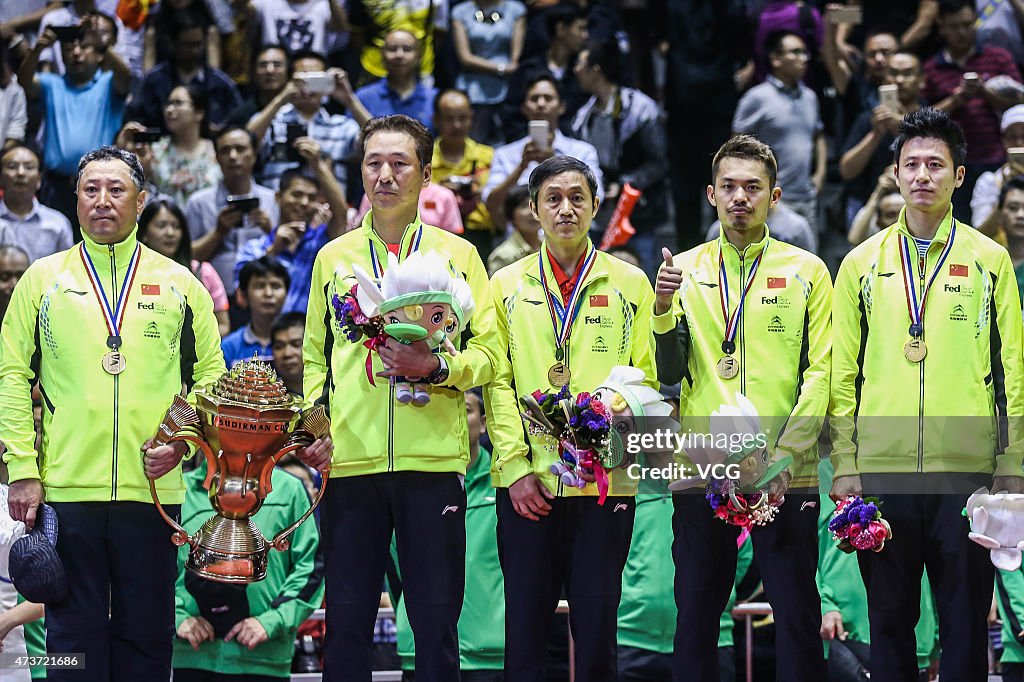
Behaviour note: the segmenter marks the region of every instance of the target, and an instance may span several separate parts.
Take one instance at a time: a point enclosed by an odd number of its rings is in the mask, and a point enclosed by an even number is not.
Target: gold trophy
[[[159,501],[154,481],[150,479],[150,490],[159,513],[174,530],[171,539],[176,546],[190,545],[186,568],[203,578],[228,583],[251,583],[265,579],[270,546],[252,519],[271,490],[271,474],[276,462],[286,455],[329,435],[329,421],[321,405],[302,413],[301,398],[288,392],[269,363],[253,360],[240,363],[223,375],[213,386],[196,389],[198,410],[177,395],[153,439],[159,445],[182,441],[195,444],[206,456],[208,471],[204,484],[216,513],[192,536],[165,512]],[[325,470],[320,488],[308,511],[294,523],[278,533],[270,544],[279,551],[286,551],[290,543],[288,537],[311,515],[322,499],[329,478]]]

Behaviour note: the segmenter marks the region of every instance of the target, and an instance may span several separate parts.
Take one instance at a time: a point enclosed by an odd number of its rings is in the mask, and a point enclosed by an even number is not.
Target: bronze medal
[[[561,362],[557,362],[550,367],[547,374],[549,382],[552,386],[560,388],[567,385],[570,380],[570,370]]]
[[[913,337],[904,344],[904,353],[907,359],[913,363],[919,363],[923,361],[927,354],[927,348],[923,338],[917,337]]]
[[[126,362],[122,353],[116,350],[112,350],[103,355],[102,361],[102,366],[105,372],[112,375],[117,375],[123,372],[126,366]]]
[[[731,355],[726,355],[719,360],[717,364],[717,372],[720,377],[725,380],[729,380],[735,378],[739,372],[739,365],[737,360]]]

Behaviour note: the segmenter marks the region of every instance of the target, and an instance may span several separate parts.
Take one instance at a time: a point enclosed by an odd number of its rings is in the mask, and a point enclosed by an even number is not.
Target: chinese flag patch
[[[968,266],[959,264],[950,264],[949,269],[949,277],[968,277]]]
[[[589,298],[589,307],[608,307],[608,295],[591,295]]]
[[[160,284],[141,284],[141,295],[160,295]]]
[[[775,289],[786,288],[786,277],[767,277],[767,289]]]

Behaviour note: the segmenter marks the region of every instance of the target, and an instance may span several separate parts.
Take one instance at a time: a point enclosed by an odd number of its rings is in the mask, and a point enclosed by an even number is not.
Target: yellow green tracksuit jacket
[[[532,471],[555,493],[562,496],[598,496],[594,482],[582,489],[563,487],[548,468],[558,459],[552,438],[545,436],[525,436],[518,399],[537,390],[556,392],[560,389],[549,384],[547,371],[554,363],[555,338],[545,295],[562,299],[546,253],[546,243],[538,254],[532,254],[496,272],[491,283],[497,320],[499,362],[493,382],[486,392],[488,427],[494,451],[491,470],[494,487],[507,487]],[[575,394],[596,389],[616,365],[631,365],[645,371],[646,383],[656,389],[653,342],[649,320],[654,298],[653,288],[643,271],[599,250],[591,270],[582,282],[582,305],[571,332],[564,360],[570,371],[570,391]],[[610,473],[609,495],[635,495],[637,484],[621,468]],[[546,293],[540,281],[539,261],[544,265],[548,286]]]
[[[827,409],[832,341],[831,326],[832,281],[825,265],[817,256],[771,237],[767,229],[761,241],[748,245],[742,254],[723,235],[673,258],[675,266],[682,270],[683,281],[669,312],[654,317],[659,378],[664,383],[681,382],[680,412],[683,429],[706,434],[710,415],[723,404],[736,405],[735,393],[740,392],[756,406],[773,458],[791,455],[792,488],[817,487],[817,441]],[[725,331],[719,288],[719,255],[723,256],[730,295],[730,313],[736,307],[753,261],[764,252],[740,317],[735,341],[739,375],[724,381],[717,373]],[[691,464],[682,456],[683,466]]]
[[[321,249],[314,263],[304,342],[304,394],[308,402],[327,405],[335,447],[331,477],[353,476],[395,471],[454,472],[464,475],[469,461],[468,431],[463,391],[488,383],[494,375],[496,329],[486,271],[473,244],[433,226],[424,225],[419,251],[435,251],[448,261],[453,274],[466,279],[477,305],[465,332],[455,344],[461,351],[458,355],[443,354],[450,370],[446,386],[430,386],[431,401],[423,407],[398,402],[387,378],[374,377],[375,386],[369,383],[366,374],[367,349],[360,343],[349,343],[335,318],[332,297],[346,293],[356,281],[351,269],[353,262],[373,274],[369,248],[374,248],[380,263],[387,263],[387,246],[372,229],[372,210],[359,228],[334,239]],[[405,229],[400,250],[403,260],[421,225],[418,217]],[[371,354],[373,374],[384,369],[378,354]]]
[[[18,283],[0,330],[0,440],[6,444],[10,481],[40,478],[49,502],[152,501],[139,447],[154,434],[174,396],[185,387],[212,384],[225,370],[212,299],[202,283],[189,270],[142,245],[137,273],[130,289],[121,333],[126,369],[119,375],[106,374],[100,363],[107,349],[108,329],[77,246],[35,261]],[[117,245],[100,245],[86,238],[84,242],[113,309],[137,243],[135,232]],[[180,468],[157,480],[157,489],[162,503],[180,504],[185,497]],[[38,465],[34,445],[31,388],[38,380],[42,397],[42,448]]]
[[[910,326],[898,243],[900,235],[906,235],[915,249],[902,212],[898,222],[866,240],[846,256],[837,275],[833,317],[835,334],[831,404],[835,477],[863,473],[957,472],[1022,476],[1021,416],[1024,412],[1021,305],[1012,264],[1005,249],[967,225],[958,222],[953,246],[928,293],[923,323],[927,355],[921,363],[911,363],[903,353]],[[951,208],[937,231],[927,255],[925,273],[929,278],[949,237],[952,213]],[[1001,449],[996,414],[1009,416],[1008,447]],[[917,253],[911,253],[916,271]]]

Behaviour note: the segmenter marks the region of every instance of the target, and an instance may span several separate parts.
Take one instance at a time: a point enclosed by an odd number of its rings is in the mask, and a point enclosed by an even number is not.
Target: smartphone
[[[301,162],[302,158],[294,146],[295,141],[299,138],[307,136],[308,133],[307,126],[303,124],[293,123],[286,126],[286,148],[285,157],[288,162]]]
[[[529,136],[534,145],[545,150],[549,148],[549,143],[548,139],[550,133],[549,122],[545,120],[532,120],[528,122]]]
[[[82,30],[80,26],[76,25],[74,26],[51,26],[51,28],[57,36],[57,40],[63,43],[73,42],[82,38]]]
[[[1010,165],[1019,169],[1024,168],[1024,147],[1007,148],[1008,158]]]
[[[303,89],[309,93],[325,95],[330,94],[335,88],[335,80],[333,75],[327,72],[307,72],[294,75],[296,79],[301,82]]]
[[[896,111],[900,109],[900,103],[898,93],[898,86],[894,84],[886,84],[878,87],[879,103]]]
[[[162,136],[160,129],[148,128],[146,130],[140,131],[134,131],[132,140],[133,139],[135,143],[144,144],[152,143],[158,141]]]
[[[259,208],[259,200],[257,196],[250,194],[248,195],[231,195],[226,198],[227,207],[233,210],[238,210],[245,213],[255,210]]]
[[[979,75],[975,72],[967,72],[963,74],[963,80],[969,82],[976,82],[980,80]]]
[[[845,6],[832,9],[829,12],[829,16],[833,18],[834,22],[840,24],[847,24],[858,25],[862,23],[863,19],[863,11],[861,7],[857,6]]]

